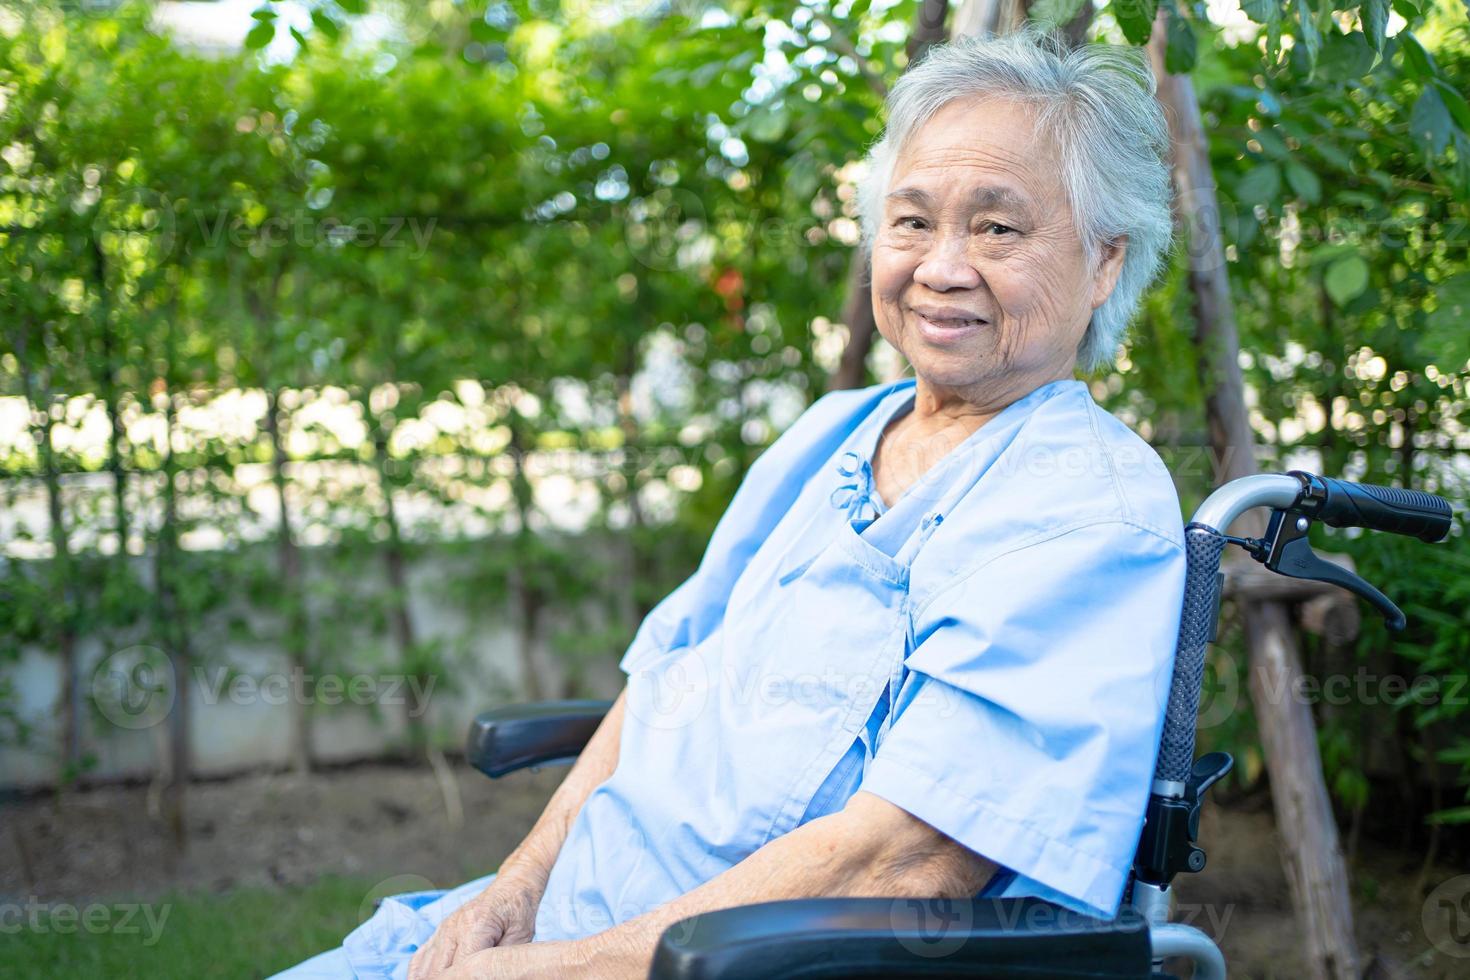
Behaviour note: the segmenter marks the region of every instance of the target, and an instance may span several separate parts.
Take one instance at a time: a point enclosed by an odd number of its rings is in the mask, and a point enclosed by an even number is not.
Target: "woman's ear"
[[[1091,307],[1095,311],[1108,299],[1116,285],[1121,272],[1128,242],[1128,235],[1121,235],[1104,244],[1098,262],[1097,272],[1095,277]]]

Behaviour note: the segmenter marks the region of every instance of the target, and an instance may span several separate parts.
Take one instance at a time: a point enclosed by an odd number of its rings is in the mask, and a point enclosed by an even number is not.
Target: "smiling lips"
[[[916,307],[912,310],[917,316],[921,332],[928,340],[939,343],[955,342],[987,325],[990,321],[970,311],[955,307]]]

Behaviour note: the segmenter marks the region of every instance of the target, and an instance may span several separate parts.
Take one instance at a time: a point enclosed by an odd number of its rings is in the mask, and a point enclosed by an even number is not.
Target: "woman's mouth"
[[[915,312],[922,337],[931,342],[942,344],[957,342],[977,332],[988,324],[987,320],[976,318],[942,317],[932,317]]]

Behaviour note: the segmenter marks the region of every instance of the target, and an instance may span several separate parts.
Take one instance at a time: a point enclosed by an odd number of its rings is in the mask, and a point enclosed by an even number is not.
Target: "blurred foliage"
[[[1403,32],[1385,44],[1386,69],[1369,72],[1374,57],[1359,35],[1325,34],[1315,75],[1261,73],[1250,86],[1238,83],[1252,71],[1254,55],[1246,48],[1203,43],[1197,82],[1218,177],[1247,385],[1255,394],[1252,416],[1265,470],[1297,468],[1440,493],[1462,507],[1467,498],[1465,382],[1470,352],[1462,297],[1470,245],[1466,152],[1461,136],[1419,128],[1425,99],[1438,97],[1440,78],[1470,78],[1464,11],[1440,11],[1427,23],[1424,35],[1442,39],[1431,59]],[[1363,576],[1404,605],[1410,628],[1392,637],[1364,606],[1364,629],[1353,650],[1337,652],[1308,636],[1308,668],[1320,683],[1313,703],[1329,784],[1356,821],[1364,816],[1372,783],[1401,800],[1383,813],[1438,811],[1440,820],[1467,820],[1466,792],[1470,787],[1470,607],[1459,601],[1470,581],[1470,554],[1462,528],[1445,544],[1433,546],[1376,535],[1313,529],[1320,550],[1347,552]],[[1331,676],[1349,677],[1354,695],[1341,705],[1326,695]],[[1252,753],[1253,725],[1239,728],[1246,754]],[[1184,306],[1175,308],[1176,323],[1189,322]]]
[[[260,5],[243,50],[195,50],[162,36],[147,5],[0,4],[0,293],[5,325],[0,391],[29,405],[28,437],[0,446],[6,500],[56,500],[63,527],[15,525],[6,551],[52,560],[0,559],[0,662],[69,636],[171,642],[164,628],[243,629],[248,609],[269,611],[265,642],[320,673],[391,661],[422,674],[458,664],[457,645],[402,629],[404,596],[392,578],[430,546],[448,550],[463,570],[435,588],[465,610],[468,628],[510,614],[530,650],[555,650],[569,693],[583,692],[589,665],[617,656],[644,612],[689,572],[751,459],[821,390],[843,347],[840,315],[854,240],[853,165],[880,132],[882,95],[902,69],[917,4],[581,1],[321,3]],[[1191,71],[1204,110],[1221,209],[1182,203],[1184,224],[1217,221],[1225,237],[1261,462],[1431,490],[1464,502],[1470,161],[1465,10],[1409,0],[1244,0],[1247,28],[1211,25],[1201,4],[1165,3],[1170,68]],[[1117,370],[1091,378],[1096,395],[1160,449],[1190,511],[1213,484],[1196,362],[1186,247],[1143,309]],[[1340,658],[1448,685],[1470,673],[1465,536],[1435,548],[1359,536],[1323,537],[1410,611],[1411,631],[1392,642],[1373,626]],[[1368,741],[1390,727],[1406,765],[1438,759],[1446,786],[1470,787],[1470,738],[1463,699],[1318,709],[1328,773],[1342,803],[1361,814],[1370,780]],[[1157,3],[1100,3],[1092,34],[1121,44],[1147,41]],[[560,479],[586,507],[586,527],[562,534],[543,493]],[[314,546],[312,589],[292,588],[285,551],[245,547],[259,541]],[[1248,711],[1206,734],[1257,760]],[[0,738],[20,738],[28,724],[0,686]],[[210,430],[199,412],[231,398],[243,426]],[[1034,3],[1036,20],[1067,23],[1080,1]],[[90,411],[104,419],[105,447],[73,436]],[[1460,799],[1411,802],[1464,820]],[[870,365],[877,378],[893,363],[881,344]],[[158,582],[173,583],[170,609],[152,599]],[[577,608],[553,633],[548,608]],[[1314,649],[1313,668],[1344,669]]]

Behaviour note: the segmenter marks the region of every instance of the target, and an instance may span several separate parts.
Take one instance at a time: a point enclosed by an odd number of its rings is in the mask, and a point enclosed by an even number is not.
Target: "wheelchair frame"
[[[1393,630],[1406,622],[1397,607],[1371,584],[1312,553],[1306,535],[1312,522],[1390,531],[1434,542],[1447,536],[1453,511],[1444,499],[1415,491],[1349,483],[1297,471],[1244,477],[1221,486],[1202,503],[1185,529],[1186,583],[1170,693],[1144,825],[1119,912],[1112,920],[1081,915],[1037,899],[967,899],[816,898],[762,903],[694,915],[670,926],[661,937],[650,975],[655,980],[730,980],[734,978],[814,977],[1161,978],[1166,957],[1191,959],[1196,980],[1224,980],[1226,963],[1214,940],[1194,926],[1168,922],[1172,880],[1178,873],[1202,871],[1206,855],[1198,845],[1199,814],[1205,793],[1233,764],[1225,752],[1194,759],[1196,721],[1208,646],[1216,637],[1222,581],[1220,562],[1226,544],[1236,544],[1277,574],[1334,582],[1363,597],[1382,613]],[[470,728],[466,757],[476,768],[495,779],[517,769],[570,761],[584,748],[613,702],[582,699],[507,706],[481,713]],[[1226,532],[1236,517],[1260,505],[1273,510],[1265,537],[1236,539]]]

